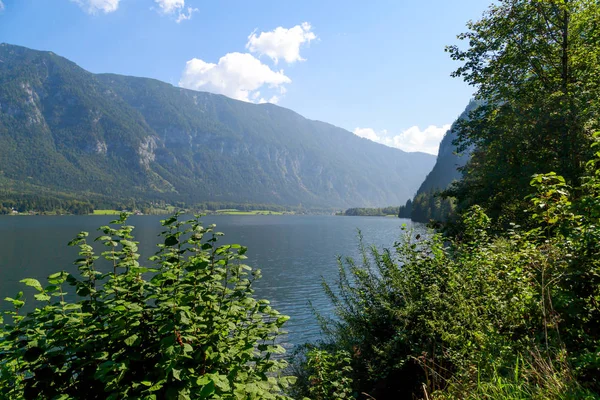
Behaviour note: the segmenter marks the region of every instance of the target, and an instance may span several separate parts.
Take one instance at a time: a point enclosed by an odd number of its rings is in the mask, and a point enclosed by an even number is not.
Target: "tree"
[[[413,221],[425,223],[432,221],[436,221],[440,222],[444,221],[448,222],[455,217],[455,207],[454,198],[442,197],[440,191],[432,189],[417,194],[411,204],[411,208],[410,217]]]
[[[405,205],[400,207],[399,209],[398,216],[400,218],[411,218],[412,208],[412,200],[408,199]]]
[[[470,118],[460,122],[457,142],[458,152],[474,146],[473,158],[463,169],[463,179],[451,189],[450,193],[458,198],[460,208],[464,210],[474,204],[482,205],[491,217],[503,215],[515,221],[524,208],[522,199],[532,191],[528,181],[534,173],[554,171],[564,176],[569,184],[577,184],[584,171],[584,161],[590,158],[589,147],[591,133],[599,127],[598,118],[600,91],[600,64],[598,60],[600,49],[600,35],[595,27],[600,21],[600,6],[595,0],[500,0],[489,8],[480,21],[468,23],[469,32],[459,35],[459,39],[468,41],[469,46],[465,51],[454,45],[447,48],[452,58],[463,63],[453,74],[477,88],[476,98],[486,102],[471,113]]]

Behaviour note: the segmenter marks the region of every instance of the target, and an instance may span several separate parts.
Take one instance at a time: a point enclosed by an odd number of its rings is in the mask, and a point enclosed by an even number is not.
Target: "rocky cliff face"
[[[453,124],[445,135],[440,144],[439,150],[435,165],[432,170],[427,176],[419,188],[417,194],[428,192],[432,190],[437,191],[446,189],[454,180],[459,180],[462,176],[458,169],[463,166],[468,162],[471,153],[467,151],[461,154],[457,154],[453,142],[457,137],[457,125],[458,121],[467,118],[470,112],[477,107],[479,103],[475,101],[471,101],[465,110]]]
[[[308,120],[290,110],[268,104],[259,105],[241,102],[221,96],[178,88],[156,80],[107,74],[95,75],[50,52],[41,52],[2,43],[0,47],[0,169],[4,178],[36,184],[49,190],[151,200],[158,199],[191,203],[203,201],[229,201],[322,207],[383,206],[403,203],[414,193],[435,161],[433,156],[421,153],[407,153],[371,142],[342,129],[321,122]]]

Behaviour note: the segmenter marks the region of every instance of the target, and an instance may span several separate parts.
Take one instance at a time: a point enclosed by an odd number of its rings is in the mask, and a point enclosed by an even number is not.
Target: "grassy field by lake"
[[[245,211],[241,211],[233,209],[226,209],[222,210],[219,210],[215,211],[219,214],[226,215],[282,215],[285,213],[283,212],[272,211],[266,210],[259,210]]]
[[[120,215],[121,211],[115,210],[94,210],[92,215]]]

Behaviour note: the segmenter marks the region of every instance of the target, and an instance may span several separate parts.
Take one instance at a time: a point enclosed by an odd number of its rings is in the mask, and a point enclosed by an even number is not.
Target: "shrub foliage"
[[[287,364],[277,355],[285,351],[275,342],[287,317],[272,309],[268,301],[254,299],[252,286],[261,273],[243,264],[246,248],[239,245],[217,245],[217,238],[223,234],[214,231],[215,226],[203,227],[198,218],[183,222],[178,214],[162,222],[164,241],[152,258],[153,267],[144,267],[139,261],[138,248],[133,236],[133,227],[126,224],[127,215],[122,213],[121,218],[101,228],[102,235],[96,239],[107,248],[101,255],[111,266],[104,271],[84,231],[69,244],[79,247],[78,276],[60,272],[49,276],[47,286],[34,279],[24,279],[23,283],[35,289],[36,309],[23,315],[24,298],[22,292],[14,298],[8,298],[15,310],[6,314],[0,335],[0,398],[53,399],[285,399],[282,391],[294,378],[281,376],[280,370]],[[77,293],[76,301],[69,301],[68,291]]]
[[[339,277],[336,282],[324,282],[324,288],[336,309],[334,318],[321,317],[323,328],[328,340],[320,347],[331,354],[345,352],[350,355],[352,370],[345,375],[352,380],[354,393],[367,393],[360,398],[486,398],[535,399],[600,398],[600,151],[588,165],[588,171],[581,187],[576,190],[570,188],[562,177],[554,173],[533,176],[531,183],[536,194],[529,198],[528,221],[523,221],[526,228],[513,224],[511,229],[499,233],[481,207],[475,206],[463,213],[460,236],[449,237],[434,233],[423,235],[407,230],[392,249],[379,250],[361,245],[362,260],[339,259]],[[298,383],[310,388],[320,382],[300,379]],[[308,359],[299,361],[306,369],[315,361]]]

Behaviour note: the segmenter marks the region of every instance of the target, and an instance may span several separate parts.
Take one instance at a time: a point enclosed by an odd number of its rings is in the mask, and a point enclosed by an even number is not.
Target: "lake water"
[[[404,223],[411,225],[411,221],[394,218],[376,217],[303,216],[224,216],[203,216],[204,225],[215,223],[218,230],[226,234],[221,241],[225,243],[239,243],[249,248],[247,264],[262,271],[263,279],[257,282],[255,296],[270,300],[275,309],[291,317],[285,328],[289,333],[284,339],[285,347],[320,339],[319,329],[308,302],[325,315],[332,309],[321,287],[322,278],[332,283],[337,277],[336,255],[356,257],[358,253],[357,229],[361,230],[367,244],[373,244],[379,247],[391,247],[401,234],[400,226]],[[77,257],[77,248],[68,247],[67,243],[81,231],[88,231],[93,239],[98,227],[106,224],[115,217],[109,216],[0,216],[0,299],[15,295],[22,287],[18,280],[28,277],[39,279],[44,285],[44,279],[50,274],[61,270],[74,271],[72,263]],[[162,230],[159,221],[166,217],[152,216],[132,216],[128,222],[136,227],[134,233],[144,259],[152,255],[159,240],[158,233]],[[6,309],[9,304],[1,300],[0,309]],[[103,249],[98,245],[96,249],[98,254]],[[416,229],[423,230],[422,225],[415,225]]]

